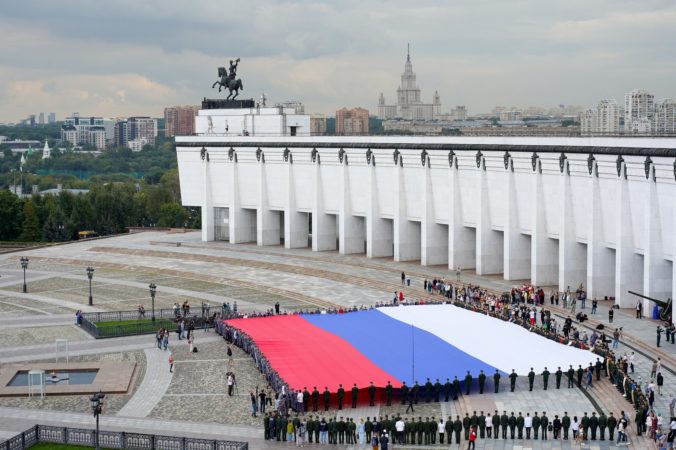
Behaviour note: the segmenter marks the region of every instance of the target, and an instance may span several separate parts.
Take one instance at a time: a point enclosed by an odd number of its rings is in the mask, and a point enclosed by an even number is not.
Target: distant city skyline
[[[406,45],[409,41],[418,84],[429,96],[436,89],[443,100],[442,114],[461,104],[472,114],[490,112],[496,105],[549,108],[559,104],[593,107],[602,98],[622,99],[632,89],[647,89],[657,100],[676,96],[676,45],[676,4],[663,0],[630,1],[620,0],[538,2],[534,0],[454,2],[450,5],[429,1],[358,2],[272,1],[230,4],[199,1],[188,4],[176,1],[104,3],[93,8],[83,1],[62,2],[9,0],[3,3],[2,25],[7,42],[0,49],[0,122],[14,122],[42,111],[55,112],[57,117],[66,117],[74,112],[105,117],[140,115],[161,117],[166,106],[196,104],[204,97],[219,97],[210,87],[217,77],[217,68],[232,58],[242,58],[238,72],[246,88],[239,96],[257,99],[264,91],[271,103],[294,99],[305,104],[307,112],[331,115],[341,107],[363,107],[375,113],[379,92],[392,93],[406,57]]]

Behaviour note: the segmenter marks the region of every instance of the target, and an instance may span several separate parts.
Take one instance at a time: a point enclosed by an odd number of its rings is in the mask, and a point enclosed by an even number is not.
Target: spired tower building
[[[439,95],[437,91],[435,91],[432,104],[426,104],[421,102],[421,91],[416,82],[416,75],[413,69],[410,54],[410,44],[409,46],[404,71],[401,75],[401,80],[400,85],[397,89],[397,101],[396,105],[386,105],[385,100],[385,96],[381,92],[378,103],[378,118],[383,119],[390,119],[399,118],[407,120],[428,121],[434,120],[439,116],[441,108],[441,103]]]

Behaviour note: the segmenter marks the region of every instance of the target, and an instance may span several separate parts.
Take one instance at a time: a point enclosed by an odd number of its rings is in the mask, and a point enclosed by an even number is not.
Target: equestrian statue
[[[218,84],[220,93],[222,89],[229,89],[229,94],[226,100],[234,99],[238,96],[240,88],[243,91],[243,85],[241,79],[235,79],[237,68],[240,58],[236,58],[234,61],[230,60],[229,72],[223,67],[218,67],[218,76],[221,78],[213,84],[212,89]],[[232,95],[234,90],[234,96]]]

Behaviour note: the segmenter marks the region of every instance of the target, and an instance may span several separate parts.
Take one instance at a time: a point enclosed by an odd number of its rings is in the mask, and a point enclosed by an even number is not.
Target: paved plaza
[[[76,310],[87,312],[134,310],[142,303],[148,312],[151,307],[148,283],[157,284],[156,308],[169,308],[175,303],[189,302],[196,309],[203,301],[215,306],[236,301],[240,311],[268,311],[277,303],[288,312],[330,307],[370,305],[391,299],[394,291],[403,290],[407,298],[424,299],[423,280],[442,277],[454,281],[457,276],[443,267],[422,267],[417,262],[395,263],[390,259],[368,259],[363,255],[342,256],[334,252],[313,253],[308,249],[289,249],[217,242],[201,243],[199,232],[176,234],[149,232],[74,243],[0,255],[0,311],[5,322],[0,330],[0,371],[9,363],[53,362],[66,357],[63,351],[56,353],[56,338],[69,341],[68,361],[132,361],[137,364],[129,393],[108,395],[101,425],[108,429],[248,440],[252,449],[284,448],[290,444],[263,441],[262,419],[250,417],[249,392],[267,387],[249,355],[234,347],[234,370],[238,375],[235,396],[228,396],[225,375],[228,360],[224,340],[212,331],[194,330],[199,353],[188,353],[188,344],[171,333],[168,351],[157,349],[153,335],[96,340],[74,323]],[[606,412],[633,411],[607,381],[596,383],[590,392],[565,388],[565,376],[560,390],[551,387],[545,392],[538,376],[534,390],[529,393],[526,378],[521,376],[512,394],[506,379],[496,395],[489,379],[485,393],[480,395],[475,385],[469,396],[461,395],[458,401],[419,403],[413,414],[404,414],[405,407],[399,404],[330,411],[324,416],[360,418],[401,414],[409,418],[428,417],[445,418],[475,412],[547,412],[550,418],[565,411],[571,416],[594,411],[598,406]],[[654,358],[661,357],[665,371],[664,395],[656,398],[655,409],[665,417],[669,415],[668,402],[675,392],[676,346],[665,342],[658,350],[655,345],[655,323],[649,319],[635,320],[632,310],[616,310],[614,324],[608,324],[608,303],[601,301],[597,314],[591,316],[588,301],[589,329],[601,324],[624,328],[619,354],[635,352],[637,373],[646,381]],[[0,440],[37,423],[90,427],[94,425],[87,396],[49,396],[44,399],[0,398]],[[553,449],[571,448],[571,441],[479,440],[477,448]],[[460,281],[501,292],[521,283],[467,273],[460,275]],[[28,293],[22,293],[23,274],[18,263],[21,255],[31,258],[26,274]],[[646,438],[637,438],[631,425],[632,448],[655,448]],[[96,268],[92,282],[94,305],[88,305],[89,283],[85,270],[88,265]],[[569,312],[548,303],[544,306],[563,319]],[[401,287],[400,275],[403,270],[411,277],[411,287]],[[594,441],[584,448],[609,448],[609,442]],[[169,354],[174,358],[174,372],[169,373]],[[538,348],[523,349],[536,354]]]

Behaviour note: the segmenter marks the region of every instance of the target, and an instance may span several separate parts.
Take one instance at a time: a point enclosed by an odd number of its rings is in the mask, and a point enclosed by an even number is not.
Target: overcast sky
[[[424,102],[430,102],[435,89],[440,93],[443,112],[456,105],[466,105],[471,113],[488,112],[495,105],[519,106],[590,105],[607,96],[622,99],[624,93],[634,88],[647,88],[659,98],[676,97],[676,3],[672,0],[442,0],[245,1],[117,0],[113,1],[45,0],[3,0],[0,15],[0,122],[11,122],[33,113],[56,111],[58,120],[73,112],[110,117],[130,115],[162,116],[163,107],[179,104],[198,104],[202,97],[220,95],[210,87],[217,78],[217,68],[238,55],[241,59],[238,72],[244,83],[243,98],[258,98],[263,91],[272,102],[294,99],[305,103],[307,112],[332,114],[341,106],[362,106],[374,112],[381,90],[392,104],[405,60],[406,44],[410,41],[413,65]]]

